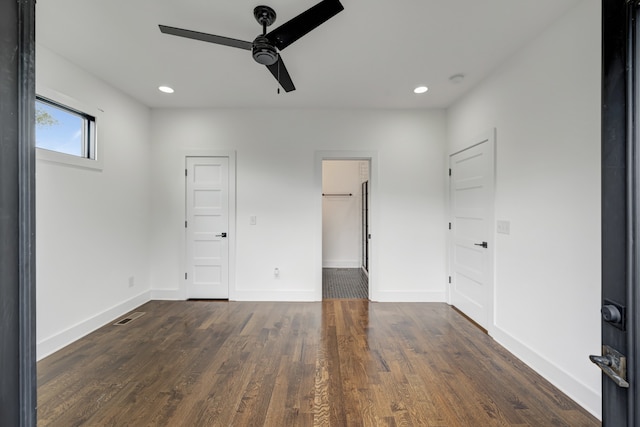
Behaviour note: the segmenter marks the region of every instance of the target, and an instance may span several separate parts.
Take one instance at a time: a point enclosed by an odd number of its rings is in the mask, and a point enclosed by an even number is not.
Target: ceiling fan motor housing
[[[269,41],[265,36],[260,35],[253,41],[252,53],[254,60],[259,63],[265,65],[272,65],[277,62],[278,58],[278,53],[276,48]]]

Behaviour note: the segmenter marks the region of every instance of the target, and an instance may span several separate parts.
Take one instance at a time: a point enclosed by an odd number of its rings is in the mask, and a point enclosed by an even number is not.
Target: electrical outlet
[[[280,274],[279,268],[276,267],[274,270],[274,276],[275,278],[279,278]]]
[[[256,225],[257,223],[257,218],[254,214],[253,216],[250,216],[250,225]]]

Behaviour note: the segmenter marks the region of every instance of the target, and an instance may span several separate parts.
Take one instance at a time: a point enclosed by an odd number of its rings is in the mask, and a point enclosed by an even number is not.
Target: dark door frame
[[[602,233],[602,304],[618,304],[623,309],[621,323],[602,320],[602,344],[612,347],[627,357],[627,374],[628,388],[619,387],[611,378],[603,374],[602,381],[603,425],[636,427],[640,426],[640,399],[638,383],[640,314],[640,195],[640,140],[637,127],[640,110],[638,68],[638,2],[623,0],[602,0]]]
[[[34,145],[35,89],[35,0],[0,1],[0,170],[0,310],[2,317],[0,324],[0,412],[3,424],[15,426],[36,426],[35,299],[35,150]],[[603,425],[640,427],[640,392],[637,382],[638,376],[640,335],[640,145],[636,127],[640,86],[636,80],[637,41],[635,32],[638,2],[622,0],[603,0],[602,169],[602,297],[622,302],[627,308],[626,332],[602,322],[602,342],[617,348],[627,356],[629,389],[619,388],[603,374]]]
[[[368,276],[369,272],[369,197],[369,179],[361,184],[362,198],[361,205],[361,225],[362,233],[361,231],[362,247],[361,268],[363,268]]]
[[[34,137],[35,119],[35,0],[0,1],[0,314],[2,318],[0,325],[0,426],[36,426],[36,394],[35,293],[35,141]]]

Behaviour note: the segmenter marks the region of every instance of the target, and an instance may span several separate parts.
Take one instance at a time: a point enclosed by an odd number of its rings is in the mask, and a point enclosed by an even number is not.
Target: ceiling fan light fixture
[[[427,92],[428,91],[428,87],[424,86],[419,86],[414,89],[414,93],[418,94],[422,94]]]
[[[255,40],[253,44],[252,50],[252,54],[255,61],[263,65],[272,65],[276,63],[278,59],[278,54],[277,50],[269,41],[266,37],[262,36],[258,36]]]
[[[169,94],[174,93],[174,89],[168,86],[164,86],[164,85],[158,87],[158,90],[164,93],[165,93]]]

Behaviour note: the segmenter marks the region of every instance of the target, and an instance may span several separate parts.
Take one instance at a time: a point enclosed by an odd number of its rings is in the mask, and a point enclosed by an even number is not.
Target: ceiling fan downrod
[[[271,7],[263,5],[259,5],[254,8],[254,16],[258,23],[262,25],[263,29],[263,35],[266,35],[266,30],[268,26],[272,25],[275,21],[277,16],[275,11]]]

